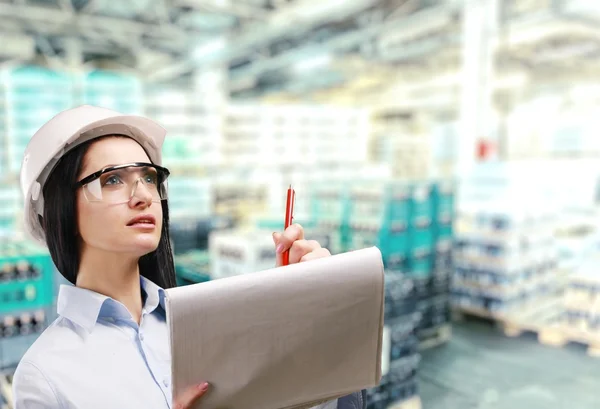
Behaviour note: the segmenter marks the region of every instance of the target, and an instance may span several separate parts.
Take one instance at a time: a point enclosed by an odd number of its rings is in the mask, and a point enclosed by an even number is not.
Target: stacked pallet
[[[418,296],[418,309],[423,315],[418,327],[419,338],[425,345],[432,346],[448,339],[450,316],[449,286],[452,269],[452,244],[454,209],[454,183],[398,182],[354,182],[334,183],[313,186],[312,201],[312,219],[317,225],[332,232],[332,249],[340,252],[376,246],[381,250],[386,270],[395,274],[403,274],[413,280]]]
[[[496,212],[483,209],[477,212],[460,215],[461,228],[457,231],[454,258],[455,269],[452,286],[453,302],[456,307],[465,312],[499,318],[521,314],[528,308],[537,304],[544,299],[553,296],[557,290],[556,269],[558,258],[556,242],[553,233],[554,215],[526,215],[520,212]]]

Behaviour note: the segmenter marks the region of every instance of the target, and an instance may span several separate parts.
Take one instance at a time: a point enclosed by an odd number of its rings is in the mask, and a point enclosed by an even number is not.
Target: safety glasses
[[[167,179],[170,173],[168,169],[151,163],[138,162],[107,167],[85,177],[75,184],[75,188],[83,188],[84,195],[89,202],[103,202],[109,204],[120,204],[129,202],[133,196],[138,192],[140,197],[144,194],[152,198],[152,201],[157,203],[167,199]],[[137,189],[144,189],[143,194]]]

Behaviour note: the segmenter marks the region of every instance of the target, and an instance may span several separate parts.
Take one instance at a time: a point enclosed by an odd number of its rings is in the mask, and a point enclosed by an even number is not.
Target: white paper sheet
[[[384,300],[384,275],[381,254],[376,246],[312,261],[214,281],[167,290],[167,318],[171,338],[173,393],[175,397],[189,386],[206,380],[212,384],[210,390],[196,407],[204,409],[291,409],[308,408],[362,389],[375,386],[380,382]]]

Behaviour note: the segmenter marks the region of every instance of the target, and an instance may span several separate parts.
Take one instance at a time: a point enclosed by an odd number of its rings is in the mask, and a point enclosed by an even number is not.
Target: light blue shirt
[[[68,285],[62,285],[59,292],[57,310],[59,316],[40,336],[23,357],[16,371],[13,381],[13,389],[15,409],[119,409],[123,408],[170,409],[172,405],[171,384],[171,357],[164,305],[165,291],[142,276],[143,313],[139,327],[123,304],[111,298],[92,291]]]

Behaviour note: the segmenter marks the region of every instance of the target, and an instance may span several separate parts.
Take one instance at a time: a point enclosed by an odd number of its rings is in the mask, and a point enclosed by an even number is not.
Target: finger
[[[290,264],[297,263],[301,260],[301,258],[308,254],[321,248],[320,244],[316,241],[312,240],[296,240],[293,244],[290,250],[290,259],[289,257]]]
[[[304,255],[300,260],[299,262],[304,262],[317,259],[331,256],[331,254],[329,250],[325,248],[321,248]]]
[[[174,409],[190,409],[194,403],[208,391],[209,384],[205,382],[198,385],[189,388],[181,395],[178,398],[174,403]]]
[[[292,245],[295,241],[304,239],[304,230],[300,224],[291,224],[281,235],[276,249],[277,253],[281,253],[291,248]]]
[[[275,253],[276,257],[276,266],[282,266],[283,262],[283,257],[282,253],[276,251]],[[276,250],[281,238],[281,233],[275,232],[273,234],[273,239]]]

